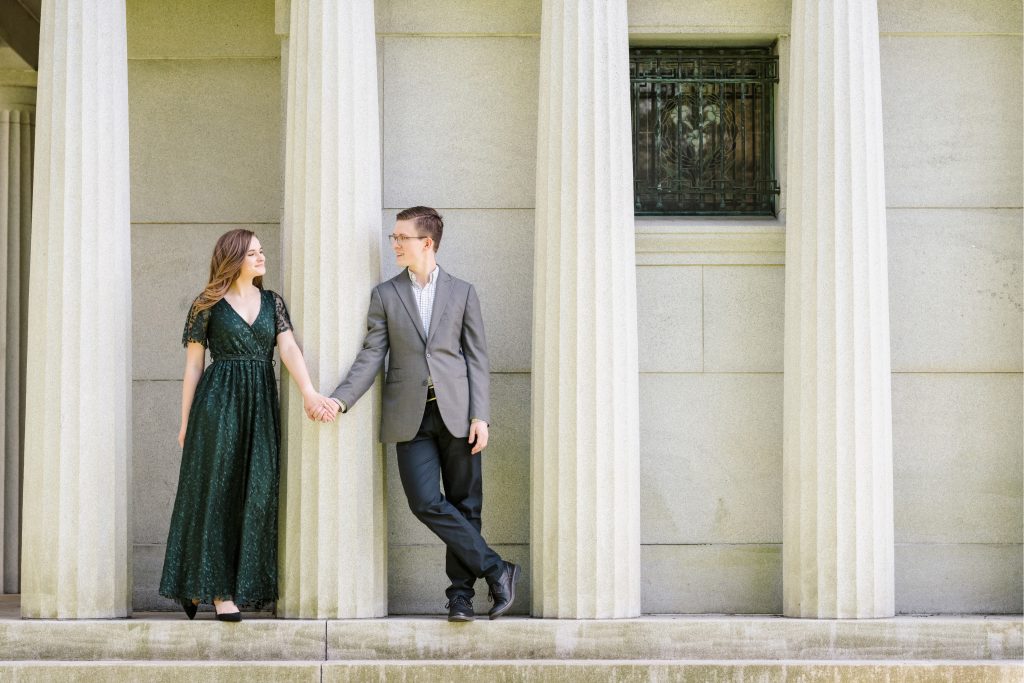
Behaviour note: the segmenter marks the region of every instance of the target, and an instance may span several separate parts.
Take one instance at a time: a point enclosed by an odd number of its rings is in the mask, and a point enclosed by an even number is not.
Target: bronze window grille
[[[778,81],[778,61],[769,48],[719,49],[633,48],[630,52],[635,214],[645,215],[774,215],[778,186],[775,176],[774,143],[774,86]]]

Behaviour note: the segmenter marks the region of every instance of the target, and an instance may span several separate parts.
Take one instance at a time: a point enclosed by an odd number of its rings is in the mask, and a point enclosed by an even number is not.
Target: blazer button
[[[422,384],[423,386],[427,386],[428,384],[427,380],[424,380]]]
[[[430,358],[431,356],[431,354],[430,353],[426,353],[426,358]]]

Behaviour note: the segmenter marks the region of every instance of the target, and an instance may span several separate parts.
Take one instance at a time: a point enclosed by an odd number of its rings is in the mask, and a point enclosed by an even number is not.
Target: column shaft
[[[0,365],[0,443],[3,447],[3,455],[0,459],[0,541],[3,551],[0,555],[0,593],[19,593],[20,495],[22,432],[21,428],[24,382],[24,342],[26,330],[28,255],[29,236],[31,227],[31,199],[35,114],[35,87],[0,87],[0,218],[0,271],[7,275],[0,278]]]
[[[636,617],[640,611],[640,542],[637,326],[626,0],[544,0],[542,14],[537,180],[532,387],[531,541],[533,610],[535,616],[567,618]]]
[[[315,385],[327,392],[333,389],[362,345],[370,290],[379,280],[381,225],[381,184],[376,43],[373,0],[339,3],[328,0],[292,0],[288,31],[285,202],[283,228],[286,265],[285,292]],[[380,387],[376,387],[334,425],[313,424],[304,416],[301,397],[291,381],[281,381],[285,402],[282,528],[279,616],[302,618],[345,618],[386,616],[386,535],[382,447],[377,443]]]
[[[32,344],[28,347],[25,429],[22,583],[21,611],[24,617],[57,618],[125,617],[130,611],[129,511],[131,420],[131,295],[127,77],[125,10],[124,0],[80,0],[76,2],[43,2],[41,22],[28,331]]]
[[[784,613],[790,616],[829,618],[884,617],[894,615],[892,453],[888,292],[881,100],[877,14],[875,0],[839,0],[827,3],[794,0],[790,77],[784,405]]]

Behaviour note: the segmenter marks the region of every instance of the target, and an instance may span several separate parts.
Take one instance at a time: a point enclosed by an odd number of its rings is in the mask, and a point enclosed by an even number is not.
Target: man
[[[447,590],[449,621],[472,621],[475,616],[472,605],[476,578],[486,578],[493,604],[488,616],[494,620],[512,607],[520,566],[504,561],[481,537],[482,477],[480,454],[487,445],[489,414],[489,366],[480,304],[473,286],[448,274],[437,265],[435,256],[444,230],[441,216],[433,208],[418,206],[400,212],[390,238],[397,264],[406,268],[398,276],[375,287],[371,295],[365,341],[346,377],[331,395],[335,402],[320,410],[317,417],[333,418],[339,412],[346,412],[369,389],[390,351],[384,388],[380,441],[396,442],[399,473],[412,513],[447,544],[446,569],[451,584]],[[439,477],[444,483],[444,496],[439,489]]]

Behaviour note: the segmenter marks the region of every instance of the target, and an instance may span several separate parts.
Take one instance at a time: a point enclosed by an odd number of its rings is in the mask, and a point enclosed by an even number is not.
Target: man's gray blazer
[[[389,351],[390,355],[384,384],[380,436],[381,442],[402,442],[414,439],[422,420],[428,392],[428,376],[432,378],[439,410],[446,427],[454,437],[466,438],[473,417],[489,423],[489,366],[481,308],[474,287],[439,268],[429,333],[425,336],[407,268],[395,277],[376,286],[371,294],[364,343],[347,375],[331,395],[350,408],[371,386]]]

